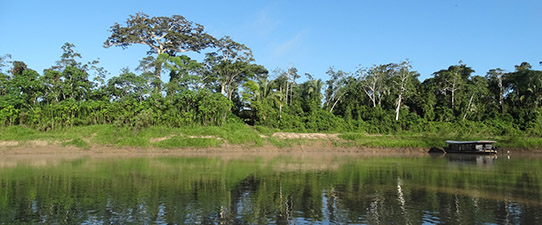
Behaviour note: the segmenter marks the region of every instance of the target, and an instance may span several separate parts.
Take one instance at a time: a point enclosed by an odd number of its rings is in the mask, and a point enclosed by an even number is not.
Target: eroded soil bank
[[[124,147],[104,146],[94,146],[88,149],[83,149],[52,144],[50,145],[28,145],[6,148],[0,148],[0,154],[2,158],[11,157],[54,157],[66,158],[83,156],[102,157],[120,157],[143,156],[196,156],[200,155],[205,156],[233,156],[262,155],[270,155],[270,156],[283,154],[294,155],[302,155],[306,154],[330,156],[337,155],[346,155],[350,154],[355,155],[388,156],[406,156],[427,155],[429,149],[425,148],[389,148],[367,147],[341,147],[321,145],[308,145],[281,148],[273,146],[266,146],[256,147],[236,145],[227,145],[220,147],[198,148],[183,148],[173,149],[151,148]],[[542,150],[538,149],[513,149],[509,150],[501,150],[498,155],[517,154],[527,154],[542,155]]]
[[[413,155],[426,155],[431,148],[411,147],[397,147],[393,148],[385,147],[373,147],[349,145],[348,141],[339,138],[337,134],[276,132],[272,136],[272,138],[283,140],[293,140],[295,144],[285,147],[279,147],[268,143],[262,146],[255,146],[239,144],[230,144],[226,142],[219,147],[199,147],[169,148],[147,147],[121,147],[109,145],[91,145],[87,148],[80,148],[72,146],[67,146],[60,141],[56,140],[32,140],[24,142],[12,141],[0,141],[0,156],[5,159],[7,157],[45,157],[54,158],[56,157],[65,158],[85,156],[100,157],[120,157],[143,156],[165,156],[169,155],[188,156],[196,155],[211,156],[229,156],[240,157],[253,154],[258,155],[275,155],[279,154],[300,155],[308,154],[329,156],[346,154],[359,155],[391,156],[398,155],[404,156]],[[517,154],[527,154],[542,155],[542,149],[523,149],[501,148],[498,155]],[[219,137],[213,136],[188,136],[184,135],[188,138],[199,138],[223,140]],[[149,140],[152,143],[169,139],[173,137],[172,135],[162,137]]]

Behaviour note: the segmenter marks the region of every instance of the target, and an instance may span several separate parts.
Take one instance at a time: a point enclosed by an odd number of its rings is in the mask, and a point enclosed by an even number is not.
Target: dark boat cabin
[[[496,148],[494,145],[495,141],[483,140],[485,141],[453,141],[447,140],[448,147],[445,147],[444,150],[448,153],[497,153]]]

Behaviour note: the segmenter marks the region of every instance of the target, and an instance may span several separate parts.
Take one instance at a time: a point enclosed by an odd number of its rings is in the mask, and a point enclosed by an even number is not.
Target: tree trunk
[[[500,111],[501,115],[504,114],[504,110],[503,97],[504,93],[503,93],[504,91],[503,90],[502,79],[499,79],[499,84],[498,82],[499,90],[499,99]]]
[[[288,105],[288,100],[289,88],[289,84],[287,80],[286,84],[285,99],[286,105]]]
[[[402,98],[402,94],[400,94],[398,98],[398,100],[396,110],[396,115],[395,120],[397,121],[399,118],[400,109],[401,105]]]
[[[293,101],[294,92],[293,90],[293,86],[295,83],[295,77],[294,80],[292,84],[290,86],[290,94],[291,92],[290,99],[290,105]]]
[[[472,102],[474,95],[473,93],[470,98],[469,103],[467,109],[467,110],[464,115],[462,119],[464,121],[466,118],[467,114],[470,110]]]
[[[228,91],[228,99],[231,100],[232,100],[233,90],[231,87],[232,86],[229,86]]]
[[[282,108],[283,104],[281,104],[283,103],[279,104],[279,124],[282,117]]]
[[[158,62],[157,62],[155,66],[155,68],[154,75],[155,79],[161,79],[161,74],[162,64]]]
[[[331,113],[338,102],[339,100],[340,102],[340,96],[334,103],[331,108],[329,112]]]
[[[454,110],[454,106],[455,92],[455,82],[452,86],[451,93],[451,102],[452,114]]]
[[[220,93],[225,96],[226,96],[225,85],[225,83],[221,83],[220,86],[221,86],[221,90]]]

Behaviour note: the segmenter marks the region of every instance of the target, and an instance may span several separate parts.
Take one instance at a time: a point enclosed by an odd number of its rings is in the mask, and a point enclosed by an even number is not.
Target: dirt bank
[[[237,145],[225,145],[221,147],[197,148],[182,148],[176,149],[148,148],[126,147],[102,146],[93,146],[87,150],[73,147],[68,147],[56,145],[47,145],[35,146],[25,145],[6,148],[0,148],[0,154],[5,155],[30,154],[105,154],[112,153],[116,154],[123,153],[146,154],[166,154],[199,153],[243,153],[266,152],[297,153],[325,152],[360,153],[380,153],[384,154],[403,153],[426,153],[428,149],[422,148],[384,148],[362,147],[336,147],[319,145],[311,146],[299,146],[279,148],[272,146],[260,146],[256,147]]]
[[[230,154],[275,153],[286,153],[290,154],[297,153],[301,154],[308,153],[344,153],[361,154],[384,155],[393,155],[426,154],[430,148],[407,148],[403,147],[395,148],[373,147],[368,147],[348,145],[347,141],[339,138],[339,134],[275,132],[272,137],[278,139],[291,139],[306,140],[290,147],[277,147],[269,143],[266,145],[257,147],[244,145],[234,145],[226,143],[220,147],[168,149],[151,147],[146,148],[130,147],[119,147],[103,145],[91,145],[88,149],[84,149],[63,145],[62,142],[53,140],[46,141],[42,140],[33,140],[24,142],[12,141],[0,141],[0,155],[54,155],[58,156],[81,155],[122,155],[126,156],[133,155],[179,155],[208,154],[221,155]],[[542,149],[506,149],[504,148],[499,150],[499,154],[521,153],[524,154],[542,154]],[[153,143],[172,138],[174,135],[155,138],[151,138],[148,142]],[[214,138],[222,140],[220,137],[212,136],[188,136],[184,135],[183,137],[190,138]],[[343,146],[337,146],[338,143]]]

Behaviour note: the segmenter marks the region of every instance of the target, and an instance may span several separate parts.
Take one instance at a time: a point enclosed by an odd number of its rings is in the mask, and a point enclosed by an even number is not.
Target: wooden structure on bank
[[[454,141],[448,140],[445,142],[449,145],[448,146],[443,148],[446,153],[474,153],[489,154],[493,154],[497,153],[496,147],[493,144],[497,142],[495,141],[485,140],[477,141]]]

